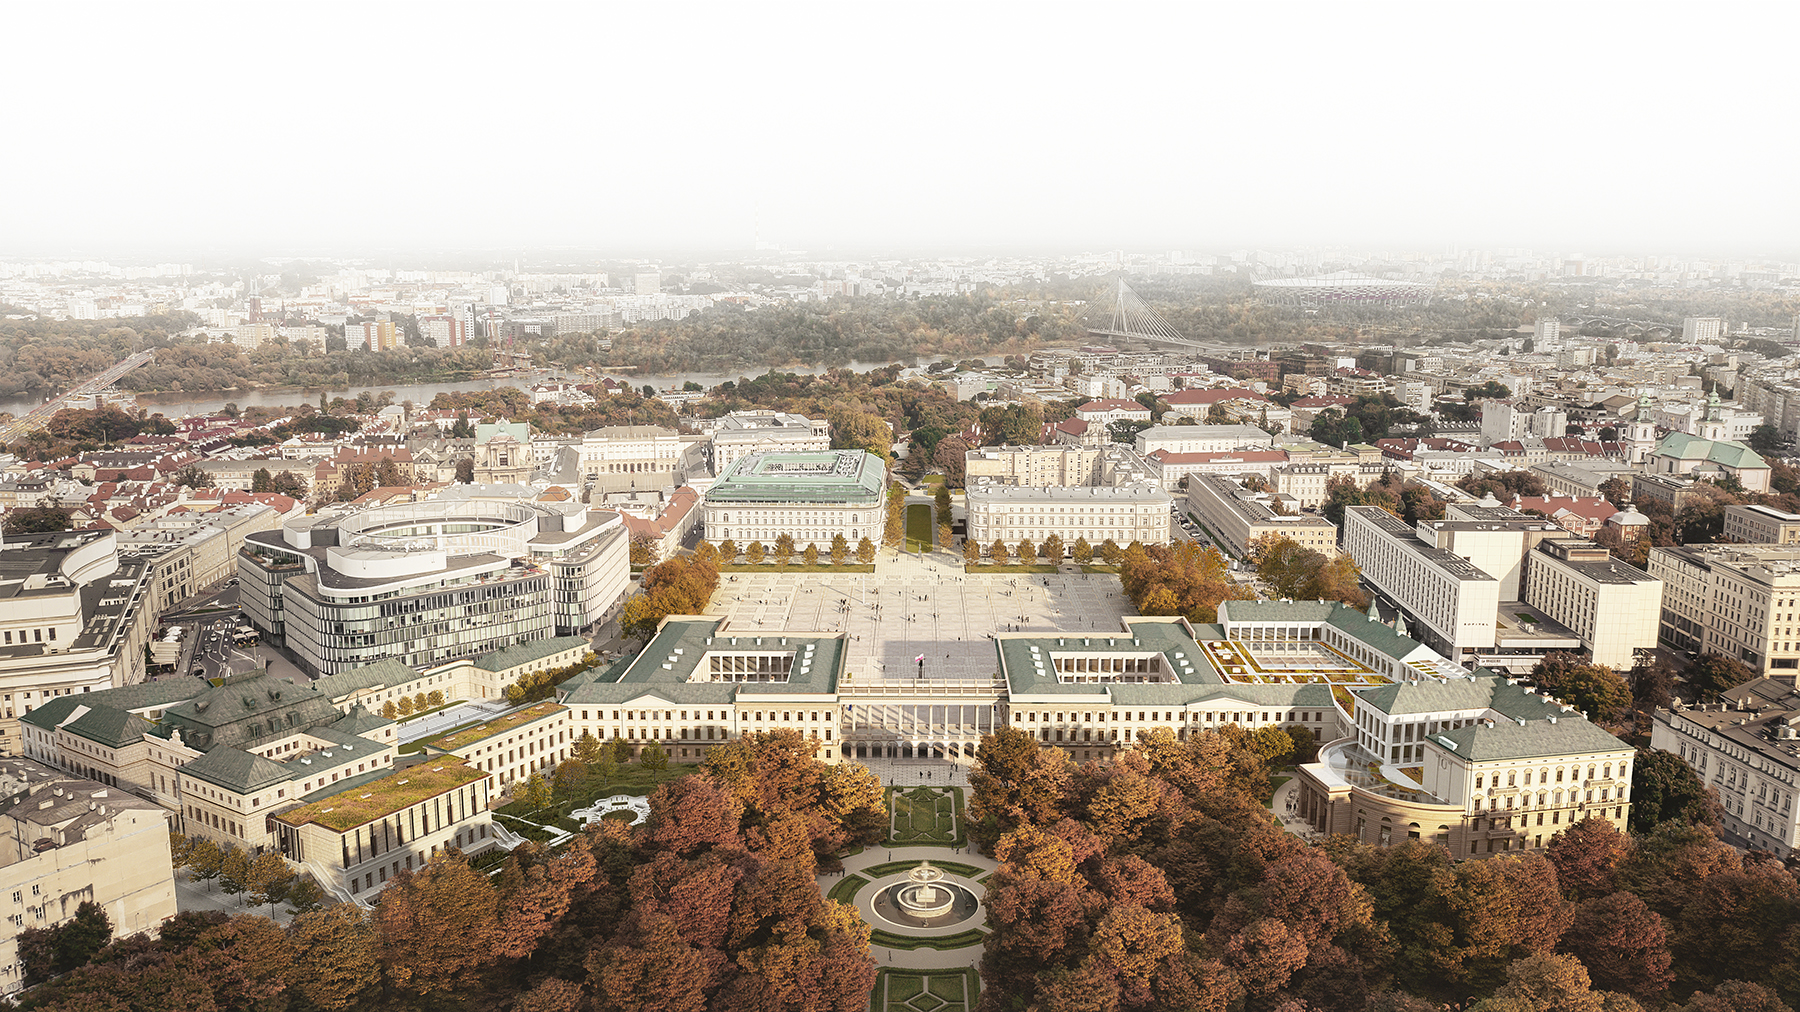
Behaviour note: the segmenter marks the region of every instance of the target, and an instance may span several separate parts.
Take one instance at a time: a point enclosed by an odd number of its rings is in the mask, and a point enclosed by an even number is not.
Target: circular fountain
[[[872,908],[881,918],[895,925],[917,928],[939,928],[967,920],[975,915],[979,908],[979,900],[970,889],[946,880],[946,871],[927,862],[908,871],[904,879],[881,888],[873,897]]]
[[[948,912],[955,905],[956,895],[951,889],[937,885],[944,879],[944,872],[925,861],[908,873],[908,882],[896,891],[896,900],[900,907],[916,917],[925,918],[936,917]]]

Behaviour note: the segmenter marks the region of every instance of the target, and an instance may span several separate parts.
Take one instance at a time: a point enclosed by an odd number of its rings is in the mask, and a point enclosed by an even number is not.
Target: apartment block
[[[1240,558],[1247,556],[1250,542],[1265,536],[1285,537],[1329,557],[1337,555],[1337,527],[1318,515],[1277,512],[1274,506],[1277,500],[1270,493],[1252,493],[1236,482],[1218,475],[1196,474],[1188,478],[1187,507],[1220,541],[1221,548]]]
[[[1800,784],[1800,695],[1791,681],[1763,677],[1727,691],[1719,703],[1656,710],[1651,724],[1651,748],[1681,756],[1715,795],[1724,811],[1722,834],[1730,843],[1771,853],[1778,860],[1790,860],[1800,848],[1800,808],[1795,807],[1796,784]]]
[[[1661,641],[1670,648],[1723,654],[1739,659],[1759,673],[1793,684],[1800,673],[1800,546],[1766,545],[1696,545],[1651,548],[1647,562],[1648,573],[1665,584],[1659,634]]]
[[[1723,539],[1727,542],[1751,544],[1800,545],[1800,514],[1789,513],[1761,505],[1737,505],[1724,508]]]

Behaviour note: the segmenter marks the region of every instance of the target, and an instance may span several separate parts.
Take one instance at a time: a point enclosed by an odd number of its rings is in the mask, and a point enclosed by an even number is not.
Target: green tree
[[[205,837],[191,838],[185,852],[185,863],[189,870],[192,879],[207,883],[210,892],[210,882],[221,874],[223,853],[215,841]]]
[[[1629,821],[1630,828],[1637,833],[1648,833],[1661,823],[1671,821],[1717,827],[1722,810],[1712,792],[1688,763],[1676,754],[1655,750],[1640,750],[1636,755],[1632,771],[1632,804]]]
[[[1755,671],[1736,659],[1719,653],[1708,652],[1702,654],[1689,664],[1685,672],[1685,679],[1690,688],[1704,700],[1715,701],[1721,693],[1745,683],[1755,677]]]
[[[455,471],[454,479],[456,483],[466,484],[474,484],[474,459],[467,457],[457,458],[454,465]]]
[[[948,527],[952,525],[952,499],[947,482],[938,485],[934,494],[935,515],[937,527]]]
[[[0,520],[0,529],[6,534],[19,534],[42,533],[69,530],[72,525],[70,512],[50,507],[21,507],[8,510]]]
[[[540,810],[548,806],[553,801],[553,790],[551,785],[541,772],[532,772],[520,789],[520,798],[530,810]]]
[[[278,853],[266,852],[255,856],[248,869],[246,884],[249,902],[252,906],[269,905],[273,914],[273,905],[286,899],[295,877],[284,859]]]
[[[1761,454],[1772,454],[1780,451],[1781,441],[1779,430],[1773,424],[1765,423],[1753,429],[1747,441],[1751,448]]]
[[[669,761],[668,753],[659,742],[653,741],[642,750],[639,762],[644,769],[650,771],[661,771],[667,768]]]
[[[236,896],[243,893],[250,887],[251,859],[247,853],[233,845],[228,845],[223,849],[220,864],[219,879],[221,888],[227,895]]]
[[[1572,705],[1583,711],[1591,720],[1612,724],[1622,723],[1632,716],[1632,697],[1630,688],[1622,677],[1604,665],[1581,663],[1578,656],[1557,650],[1549,654],[1531,670],[1532,680],[1549,695]]]
[[[1108,565],[1118,565],[1123,557],[1123,551],[1112,538],[1103,539],[1098,551],[1104,563]]]

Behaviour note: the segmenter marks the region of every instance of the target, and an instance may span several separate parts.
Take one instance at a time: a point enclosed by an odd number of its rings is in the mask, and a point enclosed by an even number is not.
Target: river
[[[353,397],[366,388],[376,394],[392,391],[395,404],[410,400],[421,406],[429,403],[437,393],[486,390],[502,386],[525,388],[556,375],[566,375],[577,382],[590,382],[590,376],[541,371],[502,379],[386,386],[360,386],[348,388],[331,388],[147,393],[136,396],[137,406],[171,417],[212,412],[227,402],[245,407],[293,405],[303,401],[316,403],[321,391],[330,397]],[[748,370],[735,373],[641,374],[630,372],[607,374],[640,388],[648,383],[659,389],[679,388],[689,380],[709,389],[724,382],[771,371],[765,367],[752,373]],[[19,415],[34,408],[38,402],[30,398],[0,399],[0,411]],[[800,374],[818,374],[830,367],[797,365],[776,370]],[[891,362],[850,362],[847,367],[860,372],[886,367]],[[942,356],[926,356],[900,362],[910,367],[937,360]],[[975,356],[991,364],[1004,361],[1004,355]]]

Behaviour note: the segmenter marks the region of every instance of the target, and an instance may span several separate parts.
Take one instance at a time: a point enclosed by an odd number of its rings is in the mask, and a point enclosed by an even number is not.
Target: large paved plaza
[[[725,573],[707,614],[731,616],[731,627],[741,633],[757,630],[845,631],[850,635],[848,669],[859,678],[914,679],[921,675],[915,658],[924,655],[923,678],[989,679],[997,672],[991,635],[996,632],[1118,631],[1121,616],[1135,613],[1111,574],[964,574],[962,564],[941,553],[923,558],[884,552],[875,573]]]

